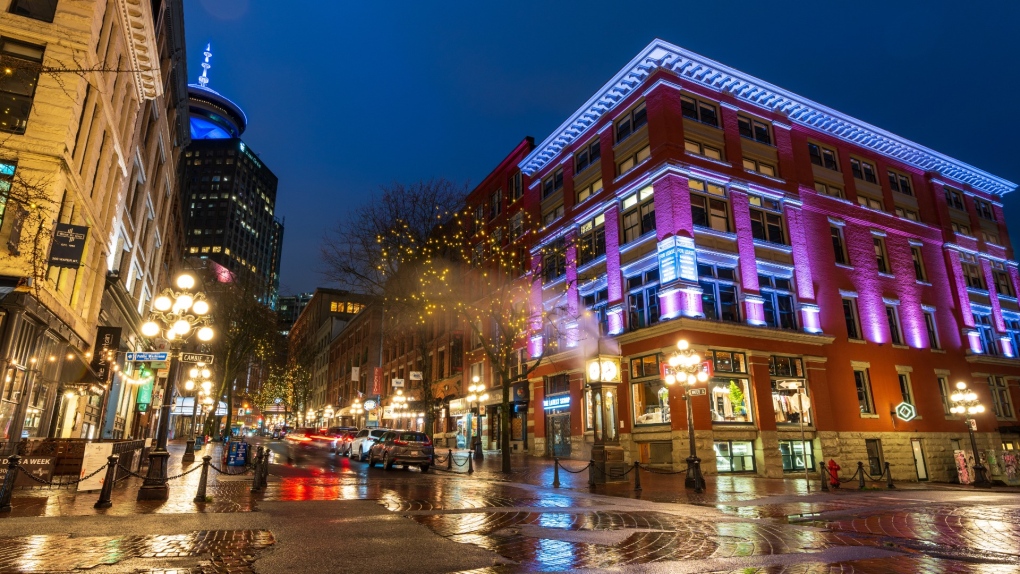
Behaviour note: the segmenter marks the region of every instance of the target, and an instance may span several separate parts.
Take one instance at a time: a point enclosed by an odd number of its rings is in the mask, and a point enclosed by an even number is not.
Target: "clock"
[[[589,364],[588,371],[588,377],[589,381],[601,381],[601,373],[600,366],[598,361],[594,361]]]
[[[619,381],[619,368],[614,360],[594,360],[589,363],[588,370],[588,381],[614,382]]]
[[[614,381],[618,380],[619,375],[617,366],[615,362],[610,360],[601,361],[602,381]]]

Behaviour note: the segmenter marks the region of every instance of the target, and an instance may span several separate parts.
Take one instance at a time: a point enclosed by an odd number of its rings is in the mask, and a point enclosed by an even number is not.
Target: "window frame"
[[[954,189],[948,187],[944,187],[944,194],[948,207],[959,211],[966,212],[965,204],[962,193]]]
[[[697,227],[728,233],[732,232],[731,223],[730,204],[723,186],[696,179],[688,179],[688,188],[691,199],[691,212],[693,224]],[[714,210],[721,206],[713,205],[713,201],[720,204],[725,213],[725,221],[724,230],[714,225],[721,220],[718,214],[714,214]],[[704,220],[707,225],[698,223],[699,218],[696,216],[695,209],[704,212]],[[695,206],[695,197],[704,202],[703,206]]]
[[[856,297],[849,297],[843,296],[842,301],[843,313],[848,335],[848,339],[855,340],[863,340],[863,334]]]
[[[36,65],[35,69],[30,65],[16,71],[12,76],[12,87],[15,82],[31,87],[30,93],[23,93],[5,89],[0,91],[0,98],[13,100],[11,107],[27,104],[26,110],[23,119],[13,113],[8,117],[18,122],[8,128],[0,127],[0,132],[22,135],[26,133],[28,123],[34,107],[34,98],[37,92],[42,64],[45,58],[46,46],[25,42],[0,35],[0,54],[10,58]],[[20,46],[28,50],[39,51],[38,59],[31,58],[20,52],[13,52],[7,49],[8,44]],[[24,76],[18,80],[19,74]]]
[[[834,171],[840,172],[838,154],[836,150],[812,142],[808,142],[809,157],[812,164]]]
[[[904,346],[902,326],[899,314],[899,310],[897,305],[885,304],[885,311],[889,325],[890,337],[890,341],[892,345]]]
[[[605,214],[603,213],[583,223],[578,227],[577,252],[577,265],[580,267],[605,255],[606,251],[605,228]],[[590,248],[591,256],[585,255],[590,252],[585,248]]]
[[[743,138],[773,147],[772,128],[771,123],[742,114],[737,114],[738,127],[738,131]],[[763,129],[764,139],[759,138],[759,128]],[[744,128],[746,123],[746,134]]]
[[[778,178],[778,168],[774,165],[749,157],[744,156],[742,159],[742,165],[745,170],[762,175],[767,177]],[[767,168],[766,172],[761,168]],[[772,171],[769,174],[767,170]]]
[[[574,155],[574,172],[575,176],[581,173],[601,160],[601,148],[599,136],[596,136],[580,150]]]
[[[834,252],[834,260],[837,265],[851,266],[847,248],[844,230],[842,226],[830,224],[830,235]]]
[[[841,199],[846,199],[844,191],[842,188],[822,182],[814,181],[814,187],[816,192],[825,195]],[[836,192],[830,194],[830,190]]]
[[[995,222],[997,221],[995,217],[994,210],[991,203],[979,198],[974,198],[975,211],[979,217],[988,221]]]
[[[798,330],[797,315],[797,307],[792,277],[779,277],[771,274],[759,273],[759,295],[764,300],[763,309],[766,325],[773,328],[788,330]],[[777,286],[777,279],[786,280],[789,285],[788,289]],[[780,303],[785,300],[789,300],[789,310],[784,312]],[[771,306],[775,324],[770,323],[768,318],[770,305]]]
[[[852,173],[854,178],[859,180],[878,185],[877,172],[874,163],[862,159],[851,157],[850,160]]]
[[[858,366],[853,366],[853,374],[858,404],[861,414],[876,414],[872,384],[870,373],[870,367]]]
[[[575,192],[575,205],[583,202],[602,191],[604,188],[603,178],[599,177],[587,185],[579,188]]]
[[[36,15],[32,15],[15,11],[20,0],[12,0],[8,12],[12,14],[31,19],[44,22],[51,23],[54,21],[58,3],[58,0],[52,0],[51,5],[52,10],[47,12],[43,17]],[[32,4],[31,0],[29,0],[28,4]],[[50,6],[46,6],[47,10],[49,10]]]
[[[702,290],[702,311],[706,320],[741,323],[740,292],[739,276],[735,267],[728,267],[713,263],[699,262],[698,267],[698,282]],[[725,308],[732,310],[732,318],[725,318],[722,287],[726,287],[728,296],[732,291],[732,303]],[[732,276],[732,280],[718,276],[720,267],[729,271]],[[702,273],[705,269],[710,269],[712,274],[706,275]],[[711,317],[706,310],[710,306],[712,310]]]
[[[621,177],[634,169],[650,158],[650,145],[645,145],[634,152],[629,154],[619,161],[617,161],[617,177]]]
[[[623,199],[621,205],[625,207],[621,211],[621,245],[637,241],[656,229],[654,203],[654,193],[651,187],[647,187]],[[627,226],[627,217],[636,214],[636,225]],[[637,235],[630,237],[630,231],[635,228],[639,231]],[[646,228],[647,221],[651,222],[650,228]],[[646,213],[646,209],[650,207],[651,211]]]
[[[616,144],[623,142],[647,124],[647,114],[646,103],[642,101],[615,119],[613,132],[615,137]],[[621,128],[626,125],[626,132],[623,134]]]
[[[989,375],[988,380],[989,388],[992,399],[992,406],[996,419],[1015,420],[1016,413],[1009,390],[1009,380],[1006,376],[998,375]]]
[[[887,173],[891,188],[894,191],[909,196],[914,196],[911,179],[909,175],[903,173],[892,169],[887,169]]]
[[[710,146],[696,140],[685,138],[685,152],[698,156],[718,161],[725,161],[725,155],[722,149],[712,146]],[[715,157],[706,153],[705,150],[711,150],[717,153],[719,157]]]
[[[644,271],[636,275],[624,278],[624,284],[626,288],[627,314],[627,329],[632,331],[651,326],[661,321],[661,307],[658,294],[661,286],[658,267]],[[631,284],[640,276],[641,284]],[[634,305],[635,300],[641,305]],[[636,315],[640,320],[634,321]]]
[[[938,330],[938,324],[933,310],[923,309],[922,313],[926,334],[929,340],[929,349],[936,350],[941,350],[941,344]]]
[[[563,188],[563,168],[557,168],[554,172],[543,179],[541,184],[543,201],[551,197]]]
[[[684,118],[693,120],[705,125],[720,128],[720,115],[718,109],[718,105],[714,102],[697,97],[685,94],[681,94],[681,113]],[[709,111],[713,121],[706,120],[704,116],[706,111]]]

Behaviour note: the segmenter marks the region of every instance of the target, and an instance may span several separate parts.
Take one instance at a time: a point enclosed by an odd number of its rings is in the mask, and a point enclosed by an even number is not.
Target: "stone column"
[[[764,324],[764,317],[763,300],[760,295],[755,249],[750,217],[749,199],[746,191],[730,187],[730,199],[737,238],[737,245],[740,258],[740,273],[745,319],[747,323],[755,325]]]

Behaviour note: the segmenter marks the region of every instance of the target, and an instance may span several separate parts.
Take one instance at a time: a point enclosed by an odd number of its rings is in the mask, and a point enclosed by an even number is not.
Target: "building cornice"
[[[136,90],[140,100],[151,100],[163,94],[162,79],[160,73],[160,59],[157,45],[154,18],[151,12],[150,3],[144,0],[117,0],[116,4],[125,32],[132,73],[135,77]]]
[[[1000,366],[1016,367],[1020,366],[1020,359],[995,356],[991,356],[983,354],[968,354],[966,357],[966,361],[970,363]]]
[[[812,334],[795,331],[762,327],[757,327],[734,323],[687,318],[678,318],[667,321],[661,322],[653,326],[622,334],[615,338],[621,344],[626,344],[679,331],[689,331],[754,338],[762,338],[772,341],[820,346],[830,344],[835,340],[834,336],[822,334]]]
[[[530,176],[541,170],[603,117],[638,89],[649,75],[660,69],[670,71],[686,82],[716,91],[727,92],[740,101],[786,116],[792,124],[798,124],[865,148],[925,171],[938,173],[947,178],[967,184],[980,191],[999,196],[1014,190],[1016,184],[959,161],[729,67],[656,38],[558,128],[531,152],[519,165],[523,172]]]

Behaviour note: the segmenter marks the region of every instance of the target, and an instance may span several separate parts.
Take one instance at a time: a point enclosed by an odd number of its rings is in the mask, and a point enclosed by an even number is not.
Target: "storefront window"
[[[589,388],[585,390],[585,406],[584,410],[585,416],[585,427],[586,431],[594,431],[594,406],[591,389]]]
[[[772,356],[770,360],[770,367],[773,407],[777,424],[808,424],[812,422],[809,396],[804,375],[802,359],[792,357]]]
[[[724,351],[711,351],[714,365],[714,371],[717,373],[747,373],[747,368],[746,357],[744,353]]]
[[[639,425],[665,424],[670,422],[669,400],[669,390],[661,378],[657,354],[631,360],[631,383],[634,424]]]
[[[726,473],[754,472],[755,468],[754,463],[754,451],[752,442],[748,441],[718,441],[714,443],[718,473]]]
[[[596,441],[602,440],[602,436],[603,418],[601,394],[599,393],[593,393],[594,400],[595,420],[594,437]]]
[[[606,441],[617,441],[618,424],[617,407],[617,399],[616,394],[612,391],[607,390],[605,393],[604,416],[607,422],[606,431]]]
[[[742,378],[716,377],[709,384],[709,397],[713,423],[745,423],[752,422],[751,396],[748,379]]]
[[[798,471],[802,471],[806,468],[813,469],[816,467],[813,456],[812,445],[810,441],[790,440],[780,440],[779,445],[782,458],[783,468],[784,472]]]

